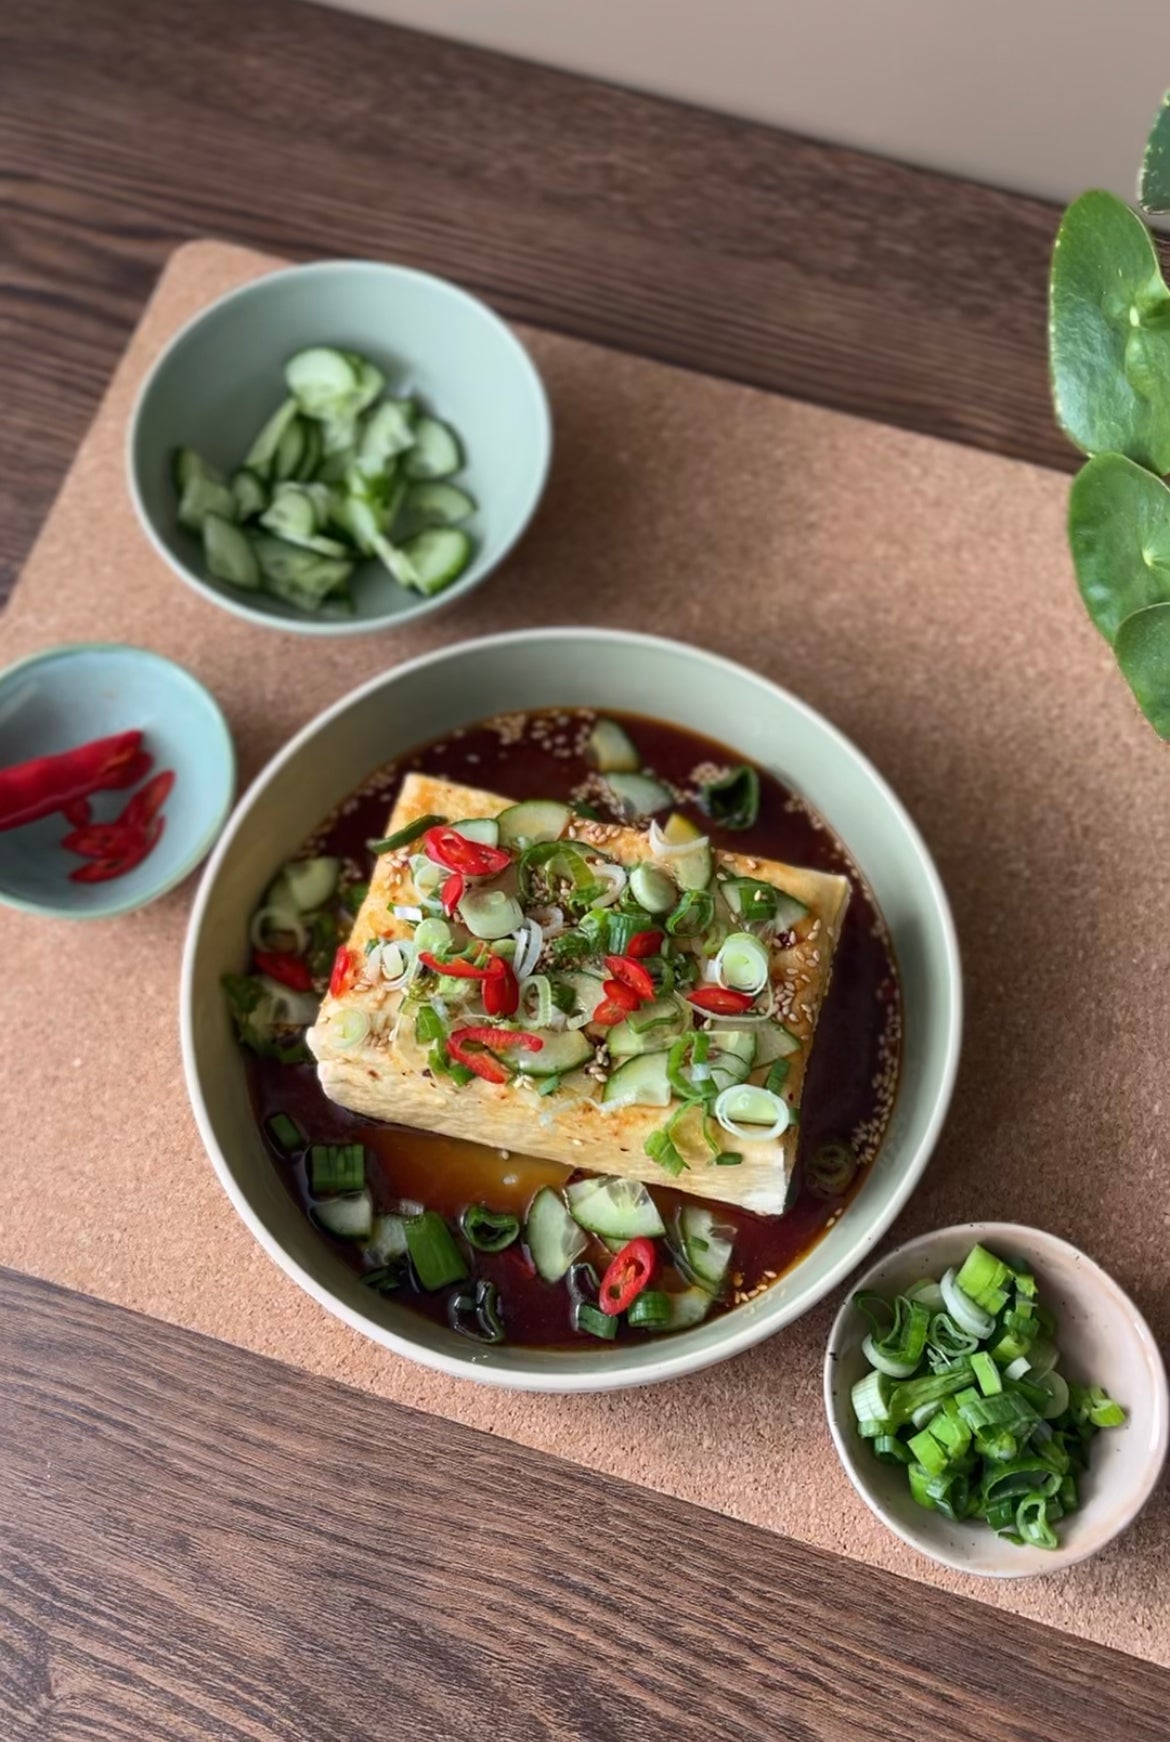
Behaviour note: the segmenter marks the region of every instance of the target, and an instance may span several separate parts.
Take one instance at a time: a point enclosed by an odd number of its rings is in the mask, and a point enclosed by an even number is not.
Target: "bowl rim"
[[[240,619],[271,630],[311,636],[336,637],[383,633],[418,621],[469,595],[505,561],[530,525],[544,495],[552,463],[554,443],[552,415],[547,390],[535,361],[508,321],[480,297],[449,279],[398,263],[354,257],[320,259],[277,267],[228,291],[196,311],[169,338],[147,369],[136,392],[127,425],[123,452],[127,486],[139,524],[157,555],[192,591]],[[421,596],[402,611],[368,618],[315,620],[309,616],[282,618],[219,591],[172,553],[157,532],[140,491],[136,458],[139,427],[149,393],[174,354],[207,319],[229,305],[263,293],[274,282],[296,276],[355,271],[375,271],[426,284],[442,296],[470,305],[496,328],[527,378],[538,414],[540,456],[529,505],[484,571],[470,579],[461,579],[431,597]]]
[[[971,1577],[999,1580],[1046,1577],[1090,1558],[1129,1529],[1154,1492],[1166,1461],[1170,1434],[1170,1394],[1165,1363],[1149,1323],[1125,1289],[1091,1255],[1064,1238],[1031,1225],[998,1221],[969,1221],[925,1232],[884,1253],[860,1275],[836,1314],[827,1340],[823,1371],[822,1393],[829,1429],[837,1454],[851,1485],[879,1521],[918,1554]],[[1007,1561],[1002,1569],[976,1567],[957,1553],[927,1545],[882,1506],[861,1474],[860,1442],[841,1431],[834,1403],[837,1360],[860,1332],[851,1315],[853,1294],[870,1287],[884,1269],[943,1240],[958,1236],[991,1246],[999,1242],[1037,1253],[1041,1265],[1044,1251],[1060,1253],[1076,1270],[1113,1294],[1131,1322],[1138,1341],[1149,1356],[1154,1379],[1153,1418],[1156,1431],[1156,1449],[1115,1530],[1084,1547],[1063,1546],[1047,1553],[1044,1565],[1013,1566]]]
[[[450,1376],[504,1389],[556,1393],[608,1391],[673,1380],[742,1353],[810,1310],[856,1268],[894,1221],[924,1173],[950,1105],[962,1045],[962,980],[958,941],[945,891],[926,844],[904,806],[874,766],[835,725],[781,685],[722,655],[669,638],[631,630],[569,625],[506,631],[456,642],[421,654],[375,675],[324,709],[297,732],[257,776],[235,809],[202,875],[186,933],[180,983],[180,1028],[184,1075],[194,1117],[211,1164],[238,1214],[268,1254],[319,1304],[354,1329],[400,1355]],[[494,1369],[428,1349],[353,1310],[292,1257],[252,1210],[215,1136],[198,1075],[193,1018],[195,958],[214,883],[254,802],[321,729],[379,689],[456,656],[473,656],[567,639],[655,649],[703,662],[768,689],[830,736],[879,792],[898,819],[916,853],[937,913],[946,963],[945,1003],[949,1038],[927,1122],[910,1161],[884,1209],[857,1233],[853,1243],[800,1304],[778,1297],[775,1306],[735,1323],[731,1314],[723,1322],[733,1327],[713,1348],[697,1351],[685,1349],[685,1332],[665,1345],[660,1360],[636,1372],[579,1369],[558,1373]]]
[[[218,734],[225,759],[226,775],[222,796],[208,824],[193,849],[167,877],[140,894],[86,909],[77,909],[13,894],[0,885],[0,905],[22,912],[50,918],[82,922],[107,919],[140,910],[174,889],[207,857],[232,810],[238,775],[238,765],[234,742],[222,708],[208,687],[183,665],[156,650],[131,643],[108,641],[62,643],[26,656],[0,670],[0,688],[24,672],[39,665],[86,653],[126,655],[165,667],[169,681],[179,680],[190,686],[207,705],[212,725]]]

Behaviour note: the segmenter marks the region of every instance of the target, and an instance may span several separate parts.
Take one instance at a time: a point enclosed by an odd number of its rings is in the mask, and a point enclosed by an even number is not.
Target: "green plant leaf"
[[[1117,661],[1143,713],[1163,739],[1170,739],[1170,602],[1161,602],[1140,610],[1125,619],[1118,630],[1115,643]]]
[[[1118,452],[1162,475],[1170,470],[1170,295],[1159,269],[1153,242],[1141,219],[1125,203],[1106,191],[1090,191],[1080,196],[1065,212],[1056,240],[1050,280],[1049,345],[1052,386],[1058,420],[1070,439],[1087,454]]]
[[[1138,184],[1138,197],[1143,209],[1152,214],[1170,214],[1170,93],[1165,94],[1147,142]]]
[[[1082,599],[1098,630],[1112,643],[1123,620],[1144,607],[1170,600],[1170,490],[1160,479],[1120,454],[1101,454],[1088,461],[1075,478],[1069,498],[1068,538]]]

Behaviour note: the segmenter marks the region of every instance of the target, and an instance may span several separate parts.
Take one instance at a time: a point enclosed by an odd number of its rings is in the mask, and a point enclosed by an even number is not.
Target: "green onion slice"
[[[725,828],[739,830],[750,828],[757,820],[760,803],[760,781],[757,771],[745,763],[719,779],[700,788],[700,803],[713,822]]]
[[[448,819],[436,814],[428,814],[414,820],[386,838],[368,843],[369,849],[376,856],[394,850],[412,843],[433,827],[444,825]]]
[[[737,932],[729,935],[723,943],[715,959],[716,972],[721,983],[728,988],[755,996],[769,984],[770,970],[769,952],[759,940],[750,933]]]
[[[519,1217],[509,1213],[494,1211],[482,1204],[472,1204],[464,1210],[460,1220],[460,1226],[465,1237],[475,1249],[489,1253],[499,1252],[507,1248],[518,1238],[520,1231]]]
[[[726,1088],[716,1097],[713,1107],[714,1118],[733,1136],[742,1141],[767,1142],[779,1137],[790,1125],[791,1111],[787,1102],[768,1090],[751,1084],[738,1084]]]
[[[433,1210],[426,1210],[421,1215],[405,1220],[405,1234],[410,1260],[421,1287],[428,1292],[434,1292],[452,1283],[464,1280],[468,1274],[467,1265],[444,1218]]]
[[[868,1291],[854,1297],[854,1304],[870,1321],[872,1329],[863,1341],[863,1350],[872,1367],[889,1377],[903,1379],[913,1375],[924,1353],[931,1315],[924,1306],[900,1295],[893,1302],[892,1310],[883,1297]]]

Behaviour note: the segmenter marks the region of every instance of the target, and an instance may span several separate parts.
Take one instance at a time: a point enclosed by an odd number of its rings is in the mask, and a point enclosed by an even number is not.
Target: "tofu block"
[[[404,1005],[404,994],[367,969],[367,944],[412,935],[412,921],[395,915],[394,906],[417,907],[420,899],[409,865],[419,843],[380,855],[349,941],[359,965],[351,988],[338,997],[327,996],[308,1038],[328,1098],[362,1115],[559,1162],[597,1174],[625,1176],[773,1216],[785,1210],[797,1143],[796,1124],[770,1141],[742,1141],[724,1133],[725,1146],[742,1154],[739,1165],[715,1167],[704,1147],[687,1146],[688,1169],[677,1180],[645,1152],[645,1143],[677,1106],[603,1105],[604,1061],[565,1076],[554,1093],[541,1097],[534,1082],[518,1074],[502,1085],[476,1078],[462,1085],[430,1070],[427,1047],[414,1038],[417,1003]],[[805,905],[807,912],[769,952],[775,1016],[799,1044],[790,1057],[784,1097],[797,1108],[849,894],[848,879],[738,853],[716,851],[715,876],[745,876],[772,884]],[[428,813],[456,820],[497,815],[512,802],[502,796],[413,772],[405,778],[387,827],[388,836]],[[573,818],[564,837],[598,849],[627,867],[651,858],[647,835],[634,827]],[[368,1033],[358,1045],[349,1045],[343,1017],[360,1010],[368,1020]]]

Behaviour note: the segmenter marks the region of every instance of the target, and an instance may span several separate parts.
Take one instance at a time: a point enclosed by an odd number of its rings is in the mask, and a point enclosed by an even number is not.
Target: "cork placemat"
[[[537,523],[514,558],[458,612],[398,635],[320,643],[248,627],[186,591],[153,554],[135,524],[122,477],[126,414],[145,368],[175,328],[210,299],[277,263],[230,246],[201,242],[174,255],[71,470],[0,629],[4,662],[58,641],[113,637],[151,646],[187,664],[221,699],[239,746],[244,780],[318,709],[390,663],[452,639],[535,622],[588,622],[670,633],[749,661],[827,713],[875,759],[924,827],[955,905],[967,974],[968,1032],[953,1114],[925,1181],[897,1227],[898,1236],[977,1216],[1037,1223],[1087,1248],[1133,1293],[1165,1344],[1170,1328],[1166,1035],[1170,1034],[1170,757],[1137,714],[1075,595],[1062,541],[1066,480],[1049,473],[543,333],[525,333],[550,388],[558,440],[552,481]],[[741,1359],[670,1387],[590,1398],[514,1396],[444,1379],[391,1356],[329,1318],[266,1258],[234,1216],[201,1150],[183,1091],[177,1029],[178,967],[191,883],[150,910],[83,930],[0,911],[6,1077],[0,1136],[0,1262],[823,1546],[1170,1665],[1170,1507],[1165,1486],[1129,1535],[1092,1562],[1051,1579],[996,1585],[936,1569],[886,1533],[851,1492],[828,1439],[819,1393],[831,1302]]]

